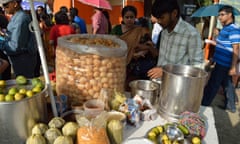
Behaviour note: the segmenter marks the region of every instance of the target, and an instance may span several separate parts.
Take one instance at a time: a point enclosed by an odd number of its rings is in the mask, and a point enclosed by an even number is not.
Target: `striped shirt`
[[[213,60],[217,63],[223,66],[230,67],[231,67],[232,63],[233,49],[232,45],[240,43],[240,27],[235,24],[231,24],[224,26],[220,32],[216,40],[216,46],[214,56],[213,55]]]
[[[177,24],[172,32],[168,33],[167,29],[163,29],[161,36],[160,48],[159,53],[158,66],[162,66],[168,64],[176,64],[197,65],[201,65],[203,62],[203,53],[201,39],[199,32],[191,25],[188,23],[182,20],[182,18],[179,18],[179,20]]]

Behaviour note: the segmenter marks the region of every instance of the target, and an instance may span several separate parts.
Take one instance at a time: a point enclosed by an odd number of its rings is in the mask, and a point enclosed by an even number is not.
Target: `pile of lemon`
[[[45,85],[44,84],[41,79],[37,78],[29,79],[29,80],[25,77],[21,75],[20,75],[16,77],[16,85],[10,86],[10,87],[8,86],[6,81],[4,80],[0,80],[0,102],[6,102],[17,101],[22,100],[22,99],[31,97],[38,93],[39,93],[43,90]]]

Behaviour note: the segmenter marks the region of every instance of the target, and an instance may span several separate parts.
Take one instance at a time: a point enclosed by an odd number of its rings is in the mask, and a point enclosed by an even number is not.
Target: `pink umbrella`
[[[77,0],[85,4],[95,7],[99,8],[104,9],[112,10],[112,6],[110,4],[107,0]]]

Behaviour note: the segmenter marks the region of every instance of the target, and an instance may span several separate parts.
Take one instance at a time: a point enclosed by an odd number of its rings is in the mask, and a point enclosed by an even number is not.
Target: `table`
[[[149,130],[153,127],[158,125],[162,125],[169,121],[167,121],[159,116],[158,116],[156,120],[152,121],[141,121],[138,127],[131,126],[127,125],[124,129],[124,135],[123,133],[124,140],[126,140],[132,138],[140,137],[144,137],[148,130]],[[204,138],[202,143],[205,144],[217,144],[219,143],[216,129],[215,125],[215,121],[212,108],[210,107],[201,106],[200,109],[200,115],[206,120],[207,130],[206,136]]]

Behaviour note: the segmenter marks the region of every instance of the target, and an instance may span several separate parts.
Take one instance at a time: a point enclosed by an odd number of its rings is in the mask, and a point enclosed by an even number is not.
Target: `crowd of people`
[[[203,68],[204,60],[203,55],[202,37],[195,27],[182,19],[179,6],[177,0],[155,0],[152,6],[151,18],[148,19],[144,18],[138,19],[137,10],[135,6],[127,5],[121,10],[122,22],[112,27],[108,11],[103,9],[94,7],[94,14],[91,18],[92,22],[92,27],[91,34],[109,34],[114,35],[125,41],[128,47],[127,57],[126,86],[126,90],[129,89],[128,84],[130,81],[138,79],[153,79],[162,77],[163,72],[162,67],[167,64],[179,64],[190,65]],[[12,15],[10,19],[6,18],[2,12],[0,15],[0,26],[1,30],[0,49],[0,72],[3,79],[9,79],[12,77],[3,76],[8,67],[13,68],[14,76],[23,75],[29,78],[35,77],[40,75],[40,62],[39,55],[37,50],[35,36],[29,29],[29,25],[31,21],[31,15],[27,14],[21,7],[21,0],[1,0],[5,13]],[[226,94],[226,101],[225,108],[232,112],[236,111],[235,103],[237,100],[236,95],[232,81],[232,76],[236,74],[236,66],[238,62],[238,55],[240,39],[240,28],[234,22],[234,15],[232,6],[225,6],[219,10],[219,19],[223,27],[220,31],[216,39],[216,48],[213,57],[213,62],[216,63],[209,80],[204,90],[202,105],[210,106],[214,97],[221,86]],[[36,10],[37,17],[41,31],[42,38],[46,52],[47,58],[52,59],[54,66],[55,51],[57,47],[57,38],[65,35],[74,34],[80,34],[89,33],[85,21],[79,15],[78,9],[73,7],[69,8],[63,6],[54,14],[47,14],[44,6],[38,6]],[[150,24],[153,28],[149,27]]]

